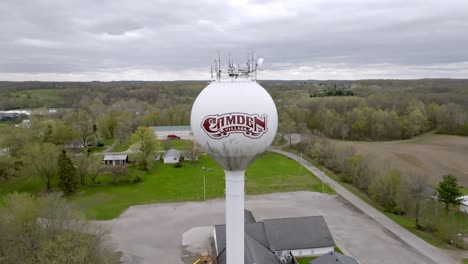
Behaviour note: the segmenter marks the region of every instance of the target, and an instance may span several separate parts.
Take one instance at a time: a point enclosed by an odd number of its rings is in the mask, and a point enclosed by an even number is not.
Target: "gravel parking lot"
[[[389,232],[375,221],[362,213],[339,196],[310,192],[293,192],[251,196],[246,197],[246,209],[251,210],[257,220],[272,218],[290,217],[316,215],[323,215],[337,244],[343,248],[363,264],[372,263],[386,264],[403,263],[411,264],[432,263]],[[205,226],[224,223],[224,199],[216,199],[203,202],[194,202],[155,204],[136,206],[131,207],[117,219],[100,222],[111,231],[110,237],[116,247],[124,253],[126,263],[144,264],[148,263],[167,264],[180,264],[180,247],[182,234],[192,227]]]

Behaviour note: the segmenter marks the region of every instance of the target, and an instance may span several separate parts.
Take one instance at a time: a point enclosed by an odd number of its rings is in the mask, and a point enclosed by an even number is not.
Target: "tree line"
[[[365,97],[351,97],[345,98],[341,97],[319,98],[284,99],[278,105],[279,121],[279,132],[284,135],[295,133],[302,133],[307,130],[320,132],[331,138],[345,140],[377,141],[407,139],[435,129],[439,133],[468,136],[468,112],[462,106],[452,103],[439,104],[435,103],[426,103],[416,98],[397,95],[376,94]]]
[[[454,221],[455,217],[460,217],[461,213],[451,210],[452,207],[457,208],[460,203],[461,188],[456,177],[452,175],[445,175],[437,187],[432,187],[428,182],[426,175],[414,172],[404,172],[392,167],[378,163],[366,156],[359,154],[353,146],[339,146],[322,134],[307,133],[302,135],[301,142],[288,146],[291,148],[302,153],[336,174],[341,182],[352,185],[385,211],[395,215],[412,217],[416,229],[429,233],[450,244],[454,244],[458,247],[463,248],[467,247],[464,241],[457,236],[467,228],[466,222],[462,223]],[[438,212],[439,208],[438,201],[445,206],[445,212]]]

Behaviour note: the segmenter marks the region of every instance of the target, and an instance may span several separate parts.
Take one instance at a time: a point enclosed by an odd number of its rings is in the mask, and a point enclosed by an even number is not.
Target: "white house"
[[[163,158],[164,164],[174,164],[179,162],[180,160],[181,154],[182,152],[178,150],[174,149],[168,149],[164,154]]]
[[[460,211],[468,214],[468,195],[463,196],[458,198],[462,201],[461,202],[459,209]]]

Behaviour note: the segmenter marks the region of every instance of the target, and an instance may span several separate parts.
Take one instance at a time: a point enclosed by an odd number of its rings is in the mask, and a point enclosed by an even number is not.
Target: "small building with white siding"
[[[179,162],[181,157],[181,151],[174,149],[169,149],[164,153],[163,160],[164,164],[174,164]]]
[[[128,155],[124,154],[115,154],[111,155],[105,155],[102,160],[105,165],[115,166],[118,165],[127,165],[128,163]]]
[[[459,197],[461,203],[460,204],[459,209],[460,211],[465,213],[468,214],[468,195],[464,195],[466,196]]]

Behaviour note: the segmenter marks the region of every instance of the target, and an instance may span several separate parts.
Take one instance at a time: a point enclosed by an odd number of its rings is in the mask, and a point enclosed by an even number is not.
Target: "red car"
[[[175,139],[180,139],[180,137],[173,134],[171,134],[167,136],[167,139],[172,139],[170,140]]]

